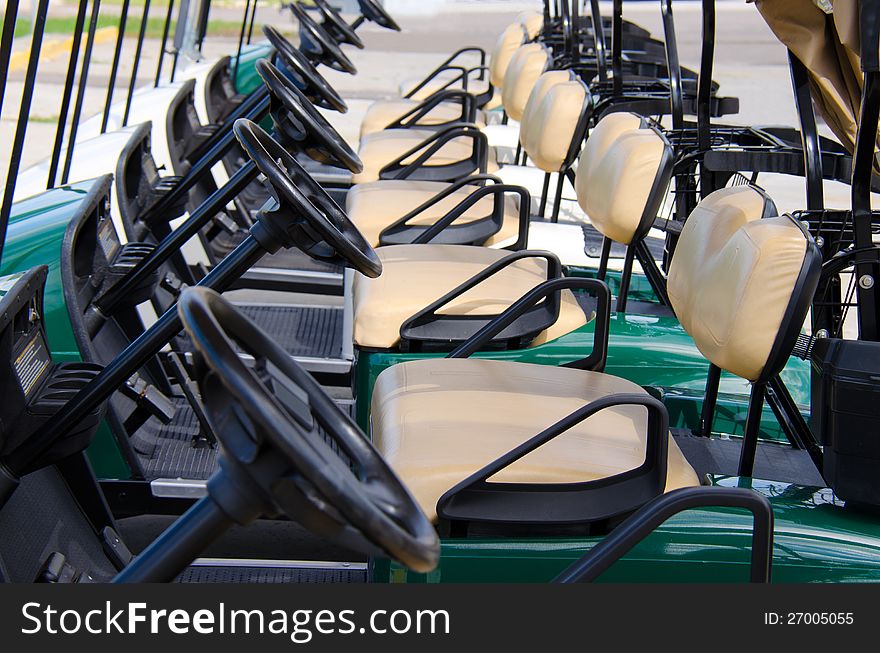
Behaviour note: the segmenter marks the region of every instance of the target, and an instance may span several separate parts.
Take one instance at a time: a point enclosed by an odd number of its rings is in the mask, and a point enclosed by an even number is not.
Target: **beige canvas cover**
[[[809,70],[812,96],[817,110],[834,134],[849,151],[853,152],[856,139],[863,79],[859,57],[858,0],[756,0],[755,4],[762,16],[779,40],[788,47]]]

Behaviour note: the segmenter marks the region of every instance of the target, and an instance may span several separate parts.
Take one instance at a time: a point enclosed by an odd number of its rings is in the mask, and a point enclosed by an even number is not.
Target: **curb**
[[[73,36],[65,38],[45,40],[40,51],[39,64],[70,53],[73,43]],[[29,49],[11,54],[8,71],[14,72],[26,70],[30,54]],[[114,40],[117,35],[117,28],[111,26],[97,29],[94,36],[94,44],[100,44]]]

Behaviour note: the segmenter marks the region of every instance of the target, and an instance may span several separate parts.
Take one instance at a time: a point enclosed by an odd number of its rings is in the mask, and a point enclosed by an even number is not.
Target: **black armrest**
[[[538,524],[584,524],[613,518],[632,512],[663,493],[666,483],[669,434],[667,410],[662,402],[648,394],[614,394],[596,400],[578,409],[520,445],[485,466],[444,493],[438,501],[437,510],[440,517],[451,522],[480,522]],[[606,409],[617,406],[644,406],[648,414],[645,459],[639,467],[597,480],[569,483],[513,483],[489,481],[491,477],[588,418]]]
[[[423,88],[438,75],[447,70],[458,70],[462,72],[458,77],[454,78],[442,88],[446,88],[453,83],[462,79],[465,89],[466,89],[468,71],[460,66],[452,66],[453,62],[462,55],[471,52],[478,52],[480,55],[480,66],[485,66],[486,60],[486,52],[480,47],[473,46],[459,49],[439,65],[420,82],[403,96],[406,98],[410,98],[416,93]]]
[[[565,363],[562,367],[599,371],[604,370],[607,356],[610,316],[611,291],[605,282],[595,279],[580,277],[562,277],[550,279],[529,291],[482,329],[446,356],[450,358],[466,358],[478,351],[538,302],[547,297],[556,296],[564,289],[583,289],[596,291],[597,303],[595,311],[593,347],[588,357]]]
[[[419,121],[427,115],[441,103],[457,103],[461,105],[462,109],[460,116],[455,120],[439,125],[429,125],[430,129],[457,123],[473,123],[476,117],[476,98],[465,90],[448,89],[439,92],[426,99],[386,127],[386,129],[418,127],[425,127],[425,125],[419,125]]]
[[[481,245],[502,229],[505,213],[504,200],[507,193],[519,196],[519,225],[517,241],[507,248],[517,251],[523,249],[527,243],[531,197],[526,189],[520,186],[498,183],[477,188],[448,212],[431,224],[410,225],[411,220],[464,185],[461,181],[471,182],[476,179],[483,178],[498,179],[487,174],[461,180],[384,229],[380,234],[380,245],[412,243],[417,244],[432,243],[474,245]],[[480,200],[489,195],[494,197],[493,209],[490,215],[472,220],[462,224],[453,224]]]
[[[406,179],[440,181],[453,181],[469,175],[476,171],[483,173],[487,171],[489,149],[487,137],[477,126],[471,123],[456,123],[436,132],[382,168],[379,174],[379,179]],[[448,164],[425,165],[429,159],[451,141],[461,137],[470,138],[473,143],[471,154],[468,158]],[[414,160],[407,164],[402,163],[415,156]]]
[[[774,517],[772,507],[766,497],[746,488],[708,487],[690,487],[678,489],[662,495],[644,506],[618,526],[589,552],[562,572],[554,581],[562,583],[592,582],[624,555],[671,517],[685,510],[708,507],[728,507],[746,509],[752,513],[753,523],[750,582],[770,582],[771,575]]]
[[[543,258],[548,262],[547,273],[549,278],[558,279],[562,273],[562,267],[557,257],[551,252],[525,250],[512,253],[495,262],[403,322],[400,329],[401,348],[407,350],[418,350],[426,343],[445,345],[463,341],[470,342],[476,333],[481,333],[507,311],[499,315],[464,315],[444,314],[437,312],[452,301],[517,261],[527,258]],[[558,319],[560,298],[556,293],[539,305],[534,304],[521,310],[514,318],[508,321],[481,344],[488,347],[493,341],[509,343],[512,348],[524,347],[539,333],[549,327]]]

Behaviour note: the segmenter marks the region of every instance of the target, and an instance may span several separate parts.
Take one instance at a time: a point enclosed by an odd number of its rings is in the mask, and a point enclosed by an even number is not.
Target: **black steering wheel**
[[[383,27],[396,31],[401,31],[400,26],[380,4],[374,0],[358,0],[359,7],[362,14],[366,19],[370,20]]]
[[[302,86],[302,90],[312,103],[327,109],[335,110],[341,113],[346,113],[348,109],[347,105],[343,99],[318,71],[305,55],[297,49],[282,35],[273,26],[263,25],[263,33],[275,49],[290,73],[296,78],[296,82]]]
[[[312,257],[334,263],[345,264],[373,279],[381,274],[382,265],[375,251],[348,217],[344,211],[287,151],[261,128],[250,120],[242,118],[235,122],[233,129],[238,141],[270,183],[269,191],[277,202],[288,209],[293,215],[303,217],[305,222],[298,222],[288,228],[298,230],[297,242]]]
[[[322,63],[338,71],[353,74],[357,73],[356,67],[344,53],[338,43],[296,2],[291,2],[289,6],[299,22],[300,28],[301,50],[308,55],[312,55]]]
[[[439,540],[433,526],[403,484],[348,415],[343,413],[316,381],[282,348],[215,291],[203,287],[191,287],[181,295],[177,310],[196,350],[196,371],[206,411],[222,449],[221,468],[228,477],[244,482],[256,499],[320,535],[369,554],[381,551],[414,570],[426,573],[435,567],[439,558]],[[253,366],[247,366],[232,346],[233,341],[254,358]]]
[[[278,136],[285,147],[302,151],[318,162],[347,169],[353,173],[363,171],[363,164],[359,157],[337,131],[309,101],[307,97],[273,64],[266,59],[262,59],[256,62],[256,70],[270,91],[270,110]]]
[[[312,0],[323,16],[324,20],[321,24],[324,29],[339,41],[352,45],[360,49],[365,47],[363,42],[352,27],[345,21],[335,7],[331,5],[325,0]]]

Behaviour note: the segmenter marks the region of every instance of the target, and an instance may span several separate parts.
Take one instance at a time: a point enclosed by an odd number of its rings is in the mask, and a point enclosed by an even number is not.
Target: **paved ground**
[[[517,10],[537,6],[537,2],[515,2],[458,0],[447,10],[428,16],[402,11],[398,15],[404,31],[395,33],[367,24],[359,32],[367,45],[364,51],[346,48],[359,70],[357,77],[324,70],[327,77],[351,102],[352,112],[337,123],[347,137],[356,138],[359,119],[369,100],[395,95],[400,80],[431,68],[447,53],[463,45],[491,46],[496,36]],[[740,97],[741,113],[728,121],[743,124],[794,124],[795,116],[784,50],[765,25],[752,4],[723,0],[719,2],[715,76],[724,94]],[[22,163],[22,168],[50,156],[68,58],[63,56],[41,62]],[[682,62],[697,69],[701,39],[699,2],[684,1],[676,3],[677,33]],[[96,44],[85,99],[84,117],[100,112],[105,102],[114,41]],[[12,71],[0,121],[0,179],[5,178],[21,93],[23,73]],[[658,5],[653,2],[627,3],[625,16],[657,34],[662,34]],[[803,204],[802,182],[798,179],[767,181],[782,208],[795,208]],[[135,46],[134,39],[126,39],[114,99],[124,99],[128,85]],[[159,44],[157,40],[147,40],[138,72],[138,84],[145,84],[155,73]],[[289,13],[260,5],[257,23],[270,23],[291,33],[295,32]],[[237,39],[226,37],[206,40],[205,55],[209,57],[236,50]],[[212,8],[211,19],[240,20],[242,8]],[[846,187],[829,188],[829,204],[846,204]],[[24,39],[15,44],[18,51],[27,47]],[[610,10],[610,3],[603,3],[603,9]],[[47,35],[47,39],[57,39],[59,35]]]

